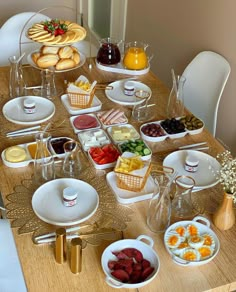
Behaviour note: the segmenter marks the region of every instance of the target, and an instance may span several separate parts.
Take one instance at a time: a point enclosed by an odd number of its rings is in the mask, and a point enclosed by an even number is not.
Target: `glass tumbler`
[[[150,97],[150,93],[144,90],[139,90],[135,92],[135,96],[137,104],[133,107],[132,113],[132,117],[136,120],[140,122],[141,122],[145,121],[149,119],[149,113],[147,105],[148,101]]]

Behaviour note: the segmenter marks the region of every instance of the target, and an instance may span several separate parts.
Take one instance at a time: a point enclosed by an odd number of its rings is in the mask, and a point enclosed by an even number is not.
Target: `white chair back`
[[[20,44],[21,46],[21,51],[27,53],[22,62],[23,63],[27,63],[27,54],[37,49],[41,46],[35,42],[31,42],[26,36],[26,32],[28,28],[32,26],[32,24],[49,19],[49,17],[45,15],[39,13],[33,12],[23,12],[25,13],[20,13],[13,16],[6,21],[2,26],[0,30],[1,49],[0,60],[0,66],[4,66],[9,65],[8,57],[13,56],[20,56]],[[23,34],[22,31],[24,27]]]
[[[230,66],[228,62],[225,58],[218,54],[214,52],[208,51],[203,51],[196,56],[184,70],[183,75],[186,79],[184,87],[184,102],[186,107],[195,115],[204,121],[206,127],[215,137],[216,129],[218,108],[221,97],[227,81],[231,70]]]

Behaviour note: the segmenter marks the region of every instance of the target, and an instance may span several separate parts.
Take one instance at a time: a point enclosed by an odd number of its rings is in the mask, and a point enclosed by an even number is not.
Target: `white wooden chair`
[[[225,58],[218,54],[214,52],[210,51],[203,51],[196,56],[184,70],[183,75],[186,79],[184,87],[184,103],[187,108],[195,115],[204,121],[206,127],[215,137],[216,130],[218,109],[220,100],[227,81],[231,70],[230,66],[228,62]]]

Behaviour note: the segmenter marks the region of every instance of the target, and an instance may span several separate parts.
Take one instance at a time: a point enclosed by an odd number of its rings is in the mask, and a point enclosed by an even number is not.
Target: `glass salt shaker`
[[[170,223],[171,211],[171,202],[169,193],[170,189],[170,186],[168,177],[164,175],[159,176],[156,172],[152,173],[152,177],[154,182],[154,190],[153,195],[150,201],[149,206],[147,217],[147,224],[150,230],[156,233],[166,232],[165,231],[168,227]]]
[[[73,140],[66,142],[63,147],[64,147],[65,157],[62,168],[63,176],[66,177],[78,178],[81,171],[81,163],[80,159],[79,154],[81,150],[77,142]]]
[[[45,132],[40,132],[35,135],[36,142],[36,151],[34,163],[34,178],[36,183],[38,184],[42,184],[55,178],[54,159],[53,155],[51,153],[50,149],[49,144],[51,137],[49,133]]]

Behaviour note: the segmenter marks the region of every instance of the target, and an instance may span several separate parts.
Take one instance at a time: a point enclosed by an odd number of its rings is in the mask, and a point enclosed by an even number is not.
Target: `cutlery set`
[[[192,144],[180,146],[176,148],[168,150],[161,151],[154,153],[157,155],[167,155],[175,151],[182,150],[189,150],[200,151],[204,151],[209,150],[209,146],[208,145],[207,147],[207,142],[200,142],[198,143]],[[206,146],[204,146],[205,144]]]

